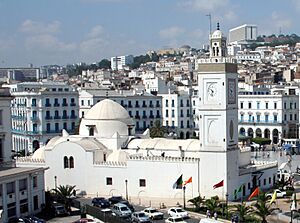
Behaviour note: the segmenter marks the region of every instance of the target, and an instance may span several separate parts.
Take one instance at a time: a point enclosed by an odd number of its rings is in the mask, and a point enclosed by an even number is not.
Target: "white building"
[[[184,192],[180,189],[171,189],[174,183],[182,174],[184,180],[192,177],[194,186],[188,185],[186,191],[186,199],[199,195],[207,197],[218,195],[222,199],[231,200],[249,195],[257,186],[263,189],[269,188],[275,183],[277,167],[277,162],[259,162],[251,161],[250,148],[238,148],[238,128],[237,81],[236,64],[229,63],[228,64],[222,42],[225,39],[221,31],[217,30],[211,35],[211,42],[215,49],[209,60],[203,60],[199,67],[199,139],[177,140],[158,138],[150,139],[148,129],[142,135],[136,135],[133,128],[134,123],[125,109],[117,103],[107,99],[101,101],[93,106],[81,121],[79,135],[69,135],[64,130],[62,135],[51,139],[49,143],[35,152],[32,157],[21,158],[17,161],[18,166],[50,166],[46,174],[46,186],[52,188],[56,179],[61,184],[75,185],[83,193],[93,196],[97,194],[102,196],[121,195],[131,198],[155,198],[159,199],[170,198],[177,199],[180,203]],[[223,186],[214,190],[212,186],[219,182],[223,182]],[[242,192],[234,197],[234,193],[242,185]]]
[[[298,138],[299,136],[298,128],[299,118],[299,96],[295,95],[295,91],[289,92],[283,89],[279,91],[274,89],[271,93],[257,90],[250,91],[239,91],[238,103],[239,109],[238,113],[239,121],[239,133],[246,136],[267,138],[271,139],[273,144],[280,144],[282,138]]]
[[[111,69],[114,70],[123,70],[125,66],[132,64],[134,61],[134,57],[131,55],[124,55],[126,56],[121,56],[111,57]]]
[[[24,150],[27,152],[33,152],[52,138],[60,133],[61,133],[62,128],[74,133],[75,128],[78,123],[78,113],[79,109],[78,102],[78,93],[76,89],[63,83],[55,82],[25,82],[17,84],[7,85],[10,89],[11,94],[15,97],[11,102],[12,128],[12,146],[13,150],[18,151]]]
[[[11,148],[11,121],[10,106],[12,98],[9,92],[9,89],[0,88],[0,165],[0,201],[1,205],[0,208],[1,215],[0,216],[0,222],[6,223],[10,218],[20,216],[26,216],[31,214],[35,214],[41,211],[42,207],[42,204],[45,204],[44,175],[44,168],[33,167],[22,167],[16,168],[12,159]]]
[[[229,44],[238,43],[247,43],[252,41],[252,42],[257,40],[257,25],[244,24],[244,25],[239,26],[229,30]]]
[[[108,98],[118,103],[125,108],[128,112],[130,117],[134,118],[134,125],[137,132],[144,132],[148,128],[153,126],[156,120],[162,121],[162,97],[153,95],[146,92],[140,91],[141,92],[133,91],[127,91],[123,90],[117,91],[105,89],[101,89],[92,89],[80,90],[79,94],[80,110],[80,118],[85,117],[92,106],[93,106],[98,102]]]

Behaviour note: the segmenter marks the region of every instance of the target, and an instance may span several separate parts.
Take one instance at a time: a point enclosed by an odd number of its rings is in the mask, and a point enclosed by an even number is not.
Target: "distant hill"
[[[286,35],[282,35],[282,34],[277,36],[274,34],[273,34],[269,36],[264,35],[260,36],[257,38],[257,42],[262,43],[260,44],[271,46],[284,45],[288,44],[289,46],[293,46],[298,42],[300,42],[300,37],[296,34]]]

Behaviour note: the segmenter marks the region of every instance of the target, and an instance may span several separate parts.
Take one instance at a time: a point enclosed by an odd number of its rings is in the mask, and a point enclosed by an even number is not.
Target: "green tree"
[[[196,211],[199,211],[201,206],[201,205],[205,203],[205,199],[199,195],[198,197],[193,198],[187,201],[191,203],[195,206]]]
[[[242,204],[237,204],[232,206],[231,208],[230,206],[230,212],[233,213],[238,214],[239,218],[240,218],[240,222],[246,222],[247,217],[251,214],[253,210],[251,206],[247,206],[245,202],[240,203]]]
[[[111,62],[109,60],[105,59],[101,60],[98,64],[98,67],[101,69],[110,69],[111,67]]]
[[[268,198],[266,197],[266,193],[262,192],[260,192],[257,199],[256,203],[253,204],[253,213],[260,218],[261,218],[262,222],[263,223],[267,223],[267,222],[266,218],[271,214],[274,209],[270,207]]]
[[[220,211],[220,201],[218,196],[213,196],[215,197],[211,197],[210,199],[205,200],[205,203],[204,203],[208,210],[212,213]]]
[[[162,126],[159,120],[156,120],[153,127],[150,128],[150,137],[154,138],[159,137],[163,137],[166,132],[167,132],[166,128]]]
[[[73,197],[76,193],[75,186],[67,185],[66,186],[60,185],[60,186],[52,190],[59,201],[63,203],[65,206],[66,210],[70,211],[71,209],[72,195]]]

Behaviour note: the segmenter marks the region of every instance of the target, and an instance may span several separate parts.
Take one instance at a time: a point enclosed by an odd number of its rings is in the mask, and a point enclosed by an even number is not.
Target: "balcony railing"
[[[140,119],[140,116],[139,115],[135,115],[135,116],[136,119]]]
[[[150,115],[149,118],[154,118],[154,115]]]
[[[161,116],[160,115],[156,115],[156,118],[161,118]]]
[[[145,115],[143,115],[142,118],[145,119],[148,117]]]
[[[36,116],[30,118],[32,122],[33,121],[39,121],[39,118]]]
[[[65,114],[65,117],[63,114],[62,119],[68,119],[70,117],[66,115]]]
[[[47,120],[51,120],[52,118],[52,116],[46,116],[45,119]]]
[[[281,124],[283,123],[275,120],[245,120],[239,119],[239,123],[249,123],[258,124],[256,123],[261,124]]]
[[[76,119],[78,117],[76,115],[72,115],[71,114],[70,119]]]
[[[160,104],[156,104],[156,107],[160,107]]]
[[[54,119],[61,119],[61,117],[59,116],[54,116]]]
[[[75,102],[71,102],[70,105],[71,106],[73,107],[77,105],[76,104]]]
[[[11,115],[11,118],[14,119],[20,120],[24,120],[27,118],[25,116]]]
[[[63,108],[64,107],[68,106],[68,104],[66,103],[62,103]]]
[[[51,107],[51,104],[49,103],[44,105],[46,106],[44,107]]]
[[[54,106],[55,107],[59,107],[61,105],[59,103],[55,103]]]

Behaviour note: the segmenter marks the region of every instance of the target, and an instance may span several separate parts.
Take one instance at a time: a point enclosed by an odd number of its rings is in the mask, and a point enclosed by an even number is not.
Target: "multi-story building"
[[[12,159],[11,146],[11,121],[10,106],[12,98],[8,90],[10,89],[0,88],[0,199],[1,207],[0,222],[7,223],[11,217],[28,216],[26,215],[35,214],[41,211],[42,207],[42,204],[45,204],[44,176],[44,168],[38,168],[26,167],[16,168]]]
[[[179,138],[184,139],[188,139],[192,137],[192,136],[196,137],[196,133],[194,130],[194,125],[193,114],[191,94],[188,92],[183,91],[181,92],[177,92],[165,94],[159,94],[159,96],[162,96],[162,101],[163,101],[162,105],[163,125],[169,129],[169,132],[173,132]]]
[[[123,70],[125,65],[126,66],[132,64],[134,61],[134,57],[131,55],[124,55],[126,56],[121,56],[111,57],[111,69],[114,70]]]
[[[12,129],[12,146],[13,150],[18,151],[33,152],[41,146],[46,144],[49,139],[60,134],[63,129],[73,134],[78,123],[78,113],[79,109],[78,102],[78,92],[74,87],[66,85],[65,83],[47,82],[26,82],[17,84],[7,85],[10,89],[11,93],[15,98],[11,101]]]
[[[101,100],[109,98],[109,99],[113,100],[121,105],[127,110],[129,114],[134,120],[136,132],[140,133],[144,131],[148,128],[153,126],[156,120],[162,120],[162,97],[153,95],[146,92],[126,91],[116,91],[105,89],[88,89],[79,91],[79,102],[80,110],[79,115],[82,119],[87,113],[91,107]]]
[[[272,140],[272,143],[279,144],[282,138],[298,138],[299,136],[298,128],[299,118],[299,96],[295,94],[295,90],[291,91],[273,91],[269,93],[264,91],[261,92],[257,90],[255,91],[239,91],[238,101],[239,131],[240,134],[252,137],[257,137],[268,138]]]
[[[240,26],[229,30],[229,44],[243,43],[248,44],[246,43],[253,41],[251,42],[256,41],[257,37],[257,25],[255,25],[245,24]]]
[[[22,68],[0,68],[0,78],[7,78],[11,80],[17,80],[21,81],[28,80],[37,80],[43,77],[41,76],[40,72],[40,70],[39,68],[27,67],[29,68],[26,67]]]

